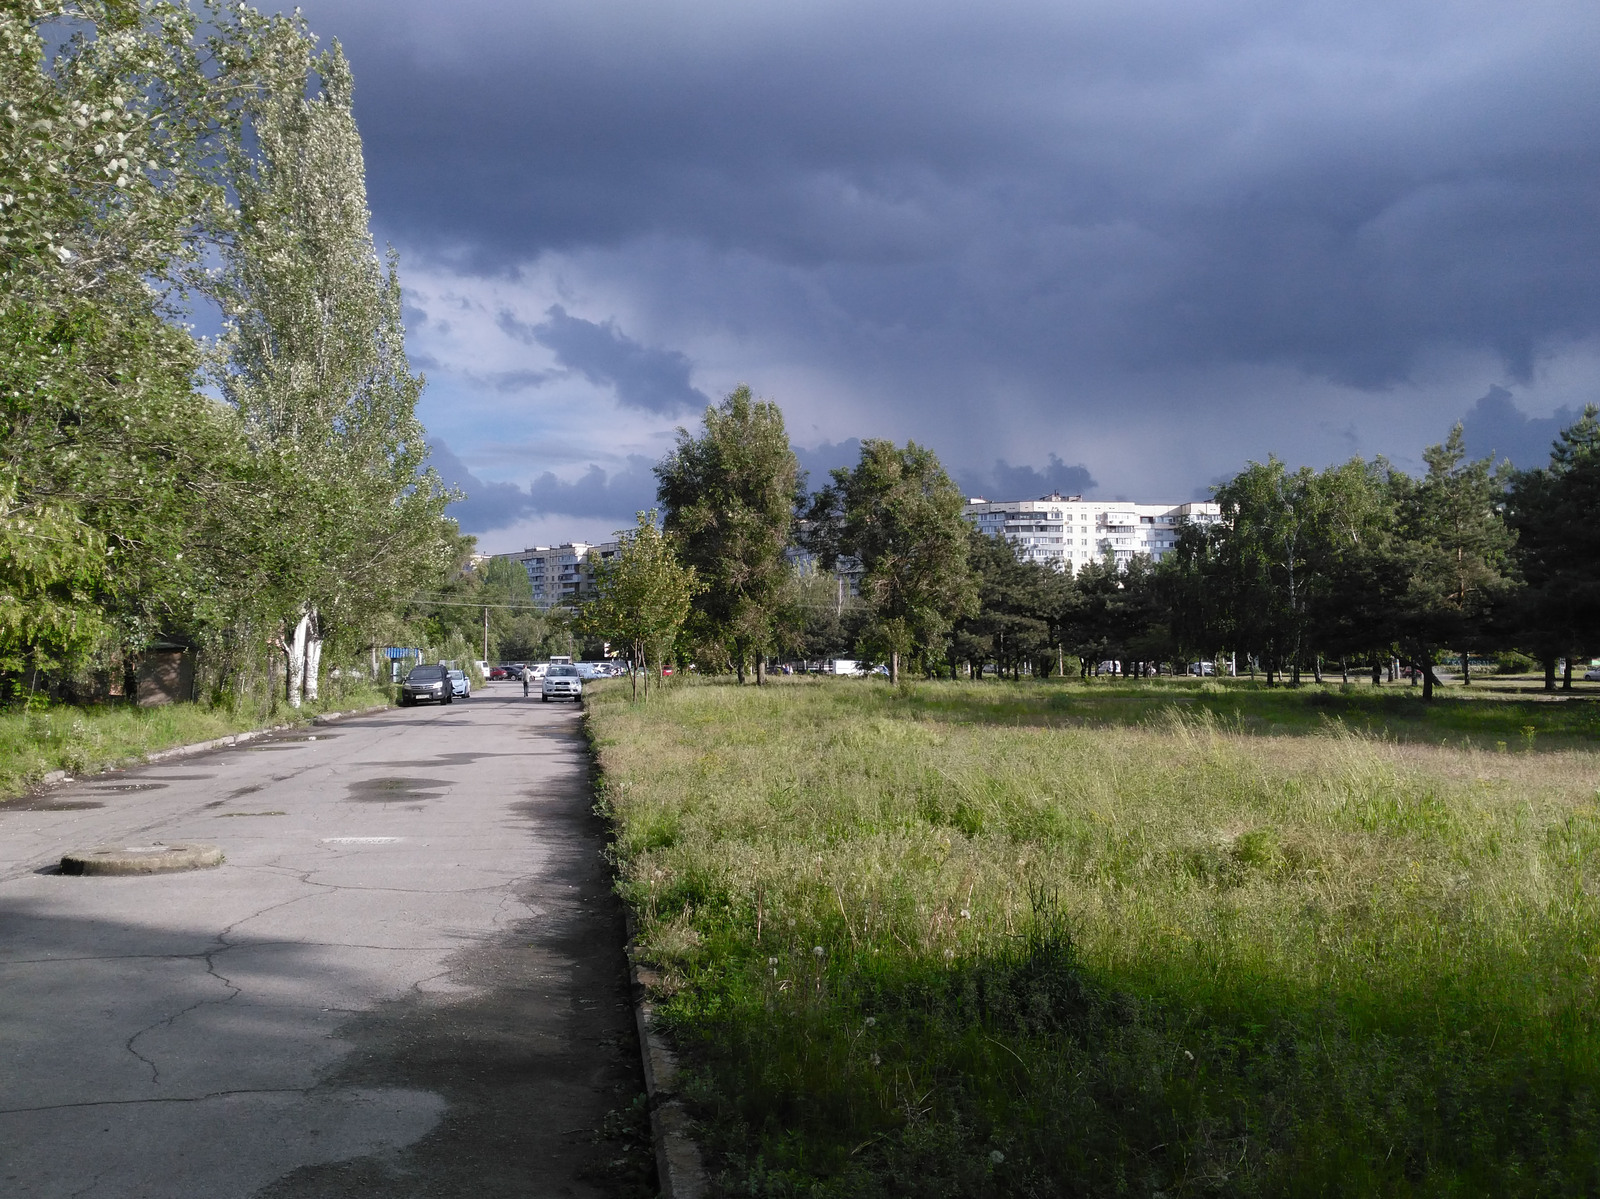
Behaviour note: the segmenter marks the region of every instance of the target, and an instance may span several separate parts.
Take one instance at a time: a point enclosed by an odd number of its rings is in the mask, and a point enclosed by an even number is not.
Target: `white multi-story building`
[[[1126,562],[1140,553],[1158,561],[1175,546],[1178,531],[1185,523],[1211,523],[1221,520],[1220,506],[1215,502],[1199,501],[1176,504],[1139,504],[1116,501],[1086,501],[1080,496],[1049,495],[1036,500],[990,501],[982,497],[970,497],[963,515],[982,532],[1009,540],[1026,560],[1055,565],[1072,573],[1092,562],[1103,561],[1109,552],[1117,562]]]
[[[543,608],[574,604],[590,597],[594,591],[594,571],[590,556],[591,552],[602,560],[611,558],[618,550],[618,542],[588,543],[579,541],[553,546],[539,546],[503,556],[517,562],[527,574],[534,603]]]

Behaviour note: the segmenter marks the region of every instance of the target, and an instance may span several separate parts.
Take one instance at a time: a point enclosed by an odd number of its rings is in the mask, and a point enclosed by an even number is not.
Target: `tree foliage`
[[[703,590],[694,567],[681,562],[676,543],[659,525],[656,510],[638,512],[636,529],[617,532],[618,550],[610,559],[595,564],[596,597],[580,612],[580,626],[586,631],[629,647],[634,694],[637,699],[640,673],[647,675],[652,662],[658,673],[689,616],[694,599]]]
[[[910,441],[902,448],[882,439],[863,440],[858,465],[832,471],[832,482],[815,495],[809,513],[809,540],[826,568],[834,568],[842,558],[852,558],[862,567],[860,591],[874,615],[868,643],[890,667],[891,680],[898,682],[902,659],[918,654],[927,662],[942,659],[953,621],[975,609],[976,593],[968,566],[968,527],[962,517],[964,496],[947,475],[933,452]]]
[[[320,55],[299,17],[266,17],[249,9],[143,0],[37,0],[0,7],[0,551],[9,563],[8,613],[0,626],[0,693],[17,694],[24,668],[63,693],[91,661],[108,670],[158,636],[231,649],[237,663],[297,605],[324,613],[335,629],[360,626],[445,562],[452,537],[438,484],[422,468],[424,443],[413,412],[420,383],[404,365],[394,267],[378,264],[367,233],[359,138],[349,113],[349,72],[336,48]],[[207,356],[185,325],[192,301],[214,299],[233,321],[222,404],[195,386]],[[321,355],[321,373],[283,366]],[[308,327],[322,325],[321,351],[309,351]]]
[[[749,388],[742,386],[705,411],[700,437],[680,427],[675,448],[655,469],[665,531],[679,543],[682,555],[705,585],[695,602],[697,636],[719,656],[730,658],[742,682],[748,663],[754,662],[759,683],[764,678],[764,659],[776,644],[781,597],[790,571],[784,554],[792,539],[800,469],[791,448],[780,409],[774,402],[754,399]]]

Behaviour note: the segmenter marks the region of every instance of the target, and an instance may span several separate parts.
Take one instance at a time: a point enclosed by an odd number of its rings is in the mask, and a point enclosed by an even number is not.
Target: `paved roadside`
[[[0,1193],[33,1196],[309,1197],[396,1195],[623,1195],[648,1193],[649,1145],[629,1139],[641,1126],[631,1106],[642,1089],[625,969],[622,913],[611,892],[574,709],[523,700],[519,688],[498,687],[447,707],[387,712],[57,788],[37,798],[0,806],[0,1126]],[[43,872],[65,849],[161,841],[214,841],[228,853],[220,869],[145,877],[72,877]]]

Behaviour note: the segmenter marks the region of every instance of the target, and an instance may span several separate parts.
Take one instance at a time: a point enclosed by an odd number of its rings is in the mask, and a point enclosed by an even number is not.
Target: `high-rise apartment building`
[[[1158,561],[1176,545],[1177,531],[1186,523],[1210,523],[1222,520],[1219,504],[1205,500],[1175,504],[1141,504],[1117,501],[1086,501],[1080,496],[1052,494],[1036,500],[990,501],[982,497],[970,497],[963,515],[982,532],[1009,540],[1026,560],[1056,565],[1073,573],[1092,562],[1102,561],[1109,552],[1117,562],[1125,562],[1141,553]]]
[[[540,546],[501,556],[517,562],[527,573],[533,602],[543,608],[580,603],[592,596],[595,588],[593,563],[589,560],[591,552],[603,561],[617,553],[618,542],[588,543],[579,541],[553,546]]]

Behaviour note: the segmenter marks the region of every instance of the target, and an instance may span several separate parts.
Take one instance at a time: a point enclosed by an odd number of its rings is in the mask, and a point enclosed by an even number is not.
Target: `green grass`
[[[1446,700],[1426,711],[1408,696],[1271,692],[1234,688],[920,683],[898,693],[872,682],[805,682],[766,687],[685,686],[638,706],[619,687],[594,688],[588,703],[624,893],[636,912],[645,952],[665,970],[663,1013],[688,1062],[689,1085],[722,1193],[789,1195],[1591,1194],[1600,1189],[1600,799],[1591,705]]]
[[[142,708],[124,705],[83,707],[63,705],[30,712],[21,710],[0,713],[0,802],[22,793],[54,770],[80,775],[138,759],[147,753],[293,721],[308,721],[324,711],[353,709],[388,702],[388,693],[381,688],[353,687],[295,711],[285,707],[270,715],[253,707],[229,708],[188,703]]]

